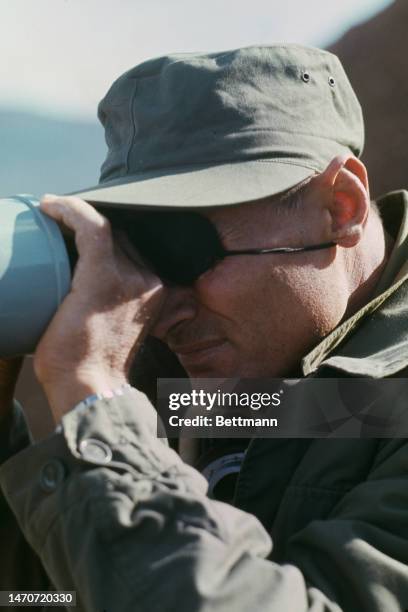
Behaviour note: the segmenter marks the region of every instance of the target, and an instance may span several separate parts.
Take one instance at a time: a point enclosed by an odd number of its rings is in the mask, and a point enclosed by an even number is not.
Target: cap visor
[[[76,195],[87,201],[96,205],[128,208],[133,207],[190,208],[232,205],[271,196],[287,190],[319,171],[309,167],[293,164],[292,160],[287,162],[273,159],[261,159],[250,161],[230,163],[213,166],[190,166],[174,169],[161,169],[124,177],[103,183],[90,189],[79,191],[69,195]]]

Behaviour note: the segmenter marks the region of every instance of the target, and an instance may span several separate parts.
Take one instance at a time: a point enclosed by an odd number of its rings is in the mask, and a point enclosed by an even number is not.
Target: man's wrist
[[[118,397],[123,395],[128,390],[133,388],[129,383],[125,383],[117,387],[113,388],[105,391],[101,393],[95,393],[89,395],[83,399],[72,408],[74,409],[80,406],[87,407],[94,403],[95,401],[103,399],[110,399],[114,397]]]
[[[58,425],[64,415],[87,398],[95,396],[96,399],[111,396],[112,392],[123,387],[129,383],[124,376],[113,377],[108,376],[101,375],[103,374],[90,377],[85,381],[83,377],[65,378],[59,381],[55,381],[50,385],[43,385],[49,404],[52,413],[54,424]]]

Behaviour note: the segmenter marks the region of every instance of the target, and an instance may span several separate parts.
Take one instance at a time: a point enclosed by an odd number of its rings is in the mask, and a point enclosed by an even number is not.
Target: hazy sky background
[[[96,105],[114,79],[125,70],[150,57],[170,52],[219,50],[257,43],[265,44],[280,41],[287,41],[323,46],[329,44],[352,25],[370,17],[390,4],[391,0],[0,0],[0,107],[21,108],[42,113],[86,119],[95,117]]]

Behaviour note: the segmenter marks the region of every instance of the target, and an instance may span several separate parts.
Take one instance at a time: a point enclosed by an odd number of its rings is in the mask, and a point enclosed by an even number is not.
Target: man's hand
[[[163,287],[160,280],[141,263],[137,266],[127,257],[113,238],[109,222],[89,204],[75,197],[43,196],[40,209],[61,224],[74,232],[79,259],[74,274],[71,290],[61,305],[37,347],[34,359],[34,370],[47,395],[55,421],[59,421],[62,415],[89,394],[105,392],[127,382],[127,376],[133,357],[160,307],[163,295]]]

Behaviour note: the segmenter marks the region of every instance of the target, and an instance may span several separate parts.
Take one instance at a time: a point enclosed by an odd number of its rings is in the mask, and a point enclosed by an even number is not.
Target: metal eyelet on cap
[[[306,71],[302,73],[302,80],[306,83],[308,83],[310,80],[310,74]]]
[[[328,79],[328,82],[331,87],[334,87],[335,85],[335,81],[334,77],[330,76]]]

